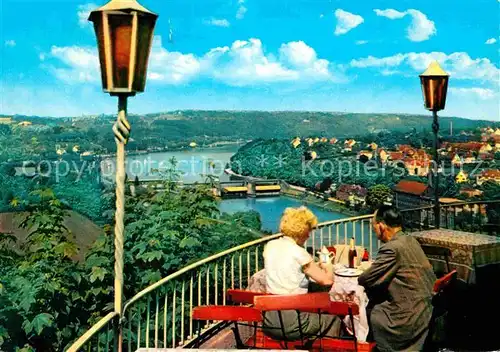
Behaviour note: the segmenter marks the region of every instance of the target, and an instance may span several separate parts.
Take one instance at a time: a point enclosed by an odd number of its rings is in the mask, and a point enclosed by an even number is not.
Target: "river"
[[[222,212],[233,213],[239,211],[255,210],[261,214],[262,229],[274,232],[272,233],[278,232],[280,216],[287,207],[297,207],[303,204],[300,201],[289,197],[270,197],[268,198],[249,198],[227,199],[222,201],[219,207]],[[344,218],[347,216],[340,213],[329,211],[317,206],[311,205],[307,205],[318,218],[319,222],[322,222]]]
[[[205,174],[211,174],[219,177],[222,182],[229,180],[229,176],[224,173],[225,165],[229,162],[231,157],[237,150],[238,146],[229,146],[224,148],[210,149],[195,148],[190,150],[132,155],[127,156],[126,166],[129,179],[133,179],[137,175],[140,180],[154,179],[160,176],[155,170],[165,168],[171,158],[175,157],[178,163],[177,170],[182,173],[181,179],[184,183],[203,182],[206,178]],[[268,198],[250,198],[226,199],[221,201],[219,207],[222,212],[233,213],[239,211],[255,210],[260,214],[263,229],[274,233],[278,232],[280,216],[287,207],[296,207],[302,205],[301,201],[287,197],[270,197]],[[336,238],[337,232],[342,240],[356,233],[357,244],[369,244],[369,228],[367,222],[362,225],[358,223],[354,228],[351,223],[347,227],[341,226],[334,229],[332,234],[324,231],[323,237],[324,241],[331,235]],[[327,210],[313,205],[306,205],[311,209],[321,222],[346,218],[345,214]],[[114,167],[114,160],[109,160],[108,166]],[[318,244],[322,239],[316,238]],[[376,240],[372,235],[372,241]],[[363,240],[360,239],[363,233]]]
[[[160,176],[159,171],[164,171],[170,164],[170,159],[175,158],[177,162],[177,170],[182,174],[181,179],[184,183],[204,182],[207,174],[218,176],[222,182],[229,181],[229,176],[223,172],[226,165],[237,150],[238,146],[232,146],[213,148],[208,149],[196,148],[182,151],[178,151],[128,155],[126,159],[126,167],[128,178],[133,180],[136,176],[141,180],[145,180],[158,179]],[[103,175],[110,179],[114,177],[115,159],[111,158],[106,160],[103,164]]]

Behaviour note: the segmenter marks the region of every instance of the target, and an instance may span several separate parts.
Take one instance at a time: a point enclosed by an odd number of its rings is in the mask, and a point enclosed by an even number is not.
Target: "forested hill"
[[[325,112],[289,112],[245,111],[204,111],[189,110],[160,114],[131,117],[132,122],[139,120],[147,121],[154,120],[151,124],[161,127],[163,132],[170,135],[174,138],[205,135],[214,136],[240,138],[286,138],[297,135],[301,136],[316,135],[334,135],[340,137],[348,137],[354,134],[361,135],[368,133],[376,133],[383,130],[400,131],[407,131],[416,128],[418,131],[431,128],[431,117],[422,115],[388,114],[329,113]],[[491,125],[491,121],[482,121],[459,118],[441,117],[440,121],[442,128],[449,128],[450,121],[453,121],[453,128],[457,130],[481,127]]]
[[[418,132],[425,130],[431,132],[432,119],[429,115],[336,113],[326,112],[306,112],[232,111],[213,111],[185,110],[141,115],[130,114],[129,119],[132,125],[132,140],[129,148],[143,150],[154,147],[173,147],[186,145],[186,142],[194,141],[199,144],[208,144],[219,141],[278,138],[317,136],[344,138],[358,137],[369,134],[376,134],[382,131],[399,131],[405,133],[414,129]],[[110,137],[112,123],[117,119],[112,115],[100,115],[91,117],[46,118],[40,117],[14,116],[14,122],[31,121],[34,127],[42,125],[51,126],[46,138],[60,142],[77,141],[82,148],[91,148],[83,145],[89,141],[108,150],[114,150],[114,141]],[[461,130],[487,126],[500,125],[498,122],[473,120],[461,118],[440,117],[441,131],[442,135],[448,135],[452,120],[454,135],[458,135]],[[42,138],[39,132],[36,137]]]
[[[345,113],[329,112],[281,111],[277,112],[261,111],[219,111],[186,110],[172,112],[141,115],[130,114],[129,119],[138,127],[144,124],[161,127],[164,133],[177,137],[181,135],[184,137],[205,135],[216,136],[226,136],[247,138],[267,138],[288,137],[298,135],[334,134],[340,137],[346,137],[355,134],[377,133],[382,130],[398,131],[430,129],[432,121],[430,115]],[[439,117],[442,130],[449,129],[451,120],[455,131],[492,125],[491,121],[469,119],[453,117]],[[97,119],[114,120],[114,116],[102,115]],[[85,118],[79,118],[81,123],[85,124]],[[96,120],[90,119],[91,125]]]

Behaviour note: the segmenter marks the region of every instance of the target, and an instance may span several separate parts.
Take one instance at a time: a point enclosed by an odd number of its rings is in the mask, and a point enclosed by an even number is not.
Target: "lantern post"
[[[119,320],[115,326],[114,350],[122,351],[123,276],[124,268],[123,250],[124,246],[125,183],[125,147],[130,136],[131,126],[127,119],[127,98],[144,91],[146,81],[148,61],[151,49],[155,24],[158,16],[142,6],[135,0],[112,0],[89,14],[89,21],[93,22],[97,40],[103,91],[113,96],[118,96],[118,113],[117,120],[113,127],[113,131],[117,147],[116,154],[116,202],[114,240],[115,254],[114,277],[114,310],[117,314]]]
[[[420,75],[421,85],[425,108],[433,112],[433,122],[432,126],[434,134],[434,143],[433,147],[434,159],[433,175],[434,197],[434,209],[435,227],[439,229],[441,220],[440,215],[439,192],[439,155],[438,151],[439,147],[439,124],[437,111],[444,110],[446,99],[449,75],[442,69],[437,61],[433,61],[428,67],[425,72]]]

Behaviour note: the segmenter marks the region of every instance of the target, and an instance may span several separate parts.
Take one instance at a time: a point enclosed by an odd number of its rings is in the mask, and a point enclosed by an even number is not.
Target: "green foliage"
[[[0,124],[0,137],[9,136],[12,134],[12,128],[8,125]]]
[[[367,205],[373,210],[378,208],[386,202],[392,199],[392,190],[388,187],[384,185],[376,185],[369,188],[367,192],[366,201]]]
[[[8,260],[2,260],[3,265],[1,282],[3,289],[0,298],[0,327],[3,335],[11,337],[3,342],[8,351],[26,344],[38,351],[49,351],[62,350],[68,340],[69,329],[78,325],[81,318],[85,316],[84,307],[76,308],[71,295],[80,289],[74,275],[80,272],[79,265],[70,258],[76,254],[78,249],[71,234],[63,224],[66,214],[60,202],[51,190],[41,189],[31,194],[39,202],[29,205],[30,212],[20,225],[30,232],[21,247],[23,253],[9,256]],[[3,250],[4,257],[7,249]]]
[[[110,310],[113,301],[114,241],[112,226],[106,225],[103,233],[87,252],[83,263],[72,260],[78,250],[72,234],[65,227],[63,221],[67,214],[62,203],[51,189],[41,188],[31,193],[23,205],[29,214],[21,225],[30,231],[26,241],[21,245],[22,253],[15,252],[11,243],[14,237],[2,235],[0,241],[0,349],[32,351],[61,351]],[[257,212],[229,214],[220,214],[217,202],[208,186],[202,185],[180,188],[175,181],[178,177],[175,171],[175,159],[165,171],[164,191],[159,193],[149,189],[135,197],[127,196],[126,203],[124,258],[124,296],[130,297],[145,287],[191,263],[224,250],[260,237],[260,218]]]
[[[438,191],[440,196],[443,197],[450,197],[454,198],[458,196],[460,189],[460,185],[455,182],[455,178],[452,176],[445,177],[441,176],[439,180],[439,187]]]
[[[488,200],[496,200],[500,199],[500,186],[499,184],[492,181],[487,181],[482,184],[480,188],[483,192],[483,199]]]

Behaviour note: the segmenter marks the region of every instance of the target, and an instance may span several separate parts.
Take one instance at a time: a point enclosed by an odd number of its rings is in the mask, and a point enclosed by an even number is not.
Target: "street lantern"
[[[428,67],[425,72],[420,75],[421,84],[424,101],[424,105],[427,110],[434,111],[439,111],[444,109],[446,99],[449,75],[442,69],[437,61],[433,61]]]
[[[97,38],[103,90],[113,95],[125,94],[133,95],[137,92],[143,92],[145,87],[148,60],[151,48],[155,24],[158,16],[142,6],[135,0],[113,0],[105,5],[91,12],[89,18],[93,23]]]
[[[114,239],[115,258],[114,273],[114,311],[119,319],[115,330],[114,351],[122,351],[122,330],[123,296],[124,242],[125,188],[126,184],[125,159],[125,146],[129,139],[131,128],[130,124],[127,120],[127,98],[144,91],[147,73],[147,66],[152,44],[154,27],[158,16],[142,6],[135,0],[112,0],[105,5],[91,12],[89,16],[89,21],[93,22],[97,38],[103,90],[113,96],[118,96],[118,116],[113,128],[117,148],[116,153],[116,201]]]
[[[433,112],[433,122],[432,126],[434,134],[434,138],[433,153],[434,151],[433,170],[434,206],[434,211],[435,227],[439,229],[441,220],[440,215],[439,190],[439,156],[438,152],[439,146],[439,124],[437,111],[443,110],[445,106],[448,84],[449,75],[442,69],[437,61],[433,61],[428,67],[425,72],[419,76],[423,95],[425,108]]]

